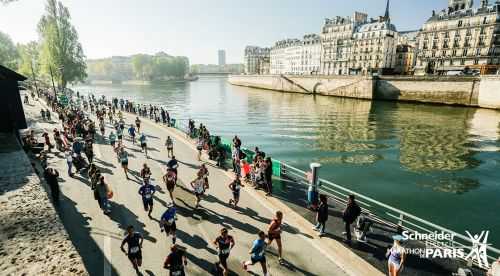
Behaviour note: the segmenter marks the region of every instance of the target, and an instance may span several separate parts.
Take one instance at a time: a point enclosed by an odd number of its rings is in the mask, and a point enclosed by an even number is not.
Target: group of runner
[[[117,101],[106,102],[104,98],[97,100],[94,96],[89,96],[88,101],[77,94],[77,101],[72,100],[70,106],[53,109],[59,114],[65,128],[64,134],[69,133],[78,145],[80,135],[92,142],[87,148],[92,149],[92,145],[95,138],[95,123],[90,119],[91,115],[82,112],[89,109],[98,122],[101,138],[104,142],[107,137],[108,142],[116,153],[117,159],[124,171],[125,177],[129,180],[129,156],[124,143],[124,130],[127,126],[122,111],[124,107],[113,105]],[[171,201],[162,215],[159,223],[162,232],[165,232],[167,237],[172,239],[171,251],[165,262],[164,267],[170,270],[170,275],[183,275],[187,260],[184,250],[175,244],[177,240],[176,231],[177,211],[174,198],[174,190],[176,186],[178,177],[178,162],[174,154],[174,145],[173,140],[169,135],[165,141],[168,159],[167,170],[162,179],[169,193]],[[265,256],[266,247],[276,240],[280,264],[282,260],[281,228],[283,217],[282,212],[277,212],[268,229],[267,233],[260,232],[250,251],[251,259],[241,264],[245,271],[250,265],[261,263],[264,274],[268,274]],[[105,214],[111,213],[109,201],[113,193],[98,168],[93,162],[93,157],[89,158],[88,173],[95,196]],[[127,229],[127,234],[120,247],[126,253],[137,272],[142,264],[142,245],[144,238],[130,225]],[[219,236],[212,242],[218,251],[218,261],[216,265],[223,275],[229,275],[228,261],[231,250],[235,245],[235,240],[228,232],[228,228],[221,228]],[[142,184],[138,191],[139,196],[141,197],[144,209],[151,219],[154,203],[154,196],[157,190],[156,185],[153,183],[151,169],[144,163],[140,173]],[[199,207],[202,199],[209,187],[209,171],[203,163],[199,169],[194,180],[190,182],[196,202],[195,208]],[[239,201],[241,188],[245,186],[242,182],[242,178],[247,180],[250,174],[235,170],[235,178],[228,186],[233,196],[228,202],[236,208]],[[146,136],[141,129],[141,119],[137,116],[132,124],[128,124],[128,136],[134,146],[137,133],[140,133],[139,141],[142,150],[148,159]],[[200,125],[199,135],[206,141],[210,136],[208,131],[204,126]],[[112,127],[111,133],[106,137],[106,114]],[[242,141],[236,141],[238,151]],[[262,155],[258,154],[256,159],[259,163]],[[73,152],[70,152],[68,159],[73,158]],[[143,116],[147,116],[147,112],[139,112]],[[202,145],[202,149],[199,150],[201,159],[201,150],[206,148]],[[81,151],[77,146],[75,151]],[[78,102],[84,102],[80,106]]]

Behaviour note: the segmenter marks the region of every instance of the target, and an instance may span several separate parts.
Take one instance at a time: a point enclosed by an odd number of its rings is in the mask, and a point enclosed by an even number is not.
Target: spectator
[[[316,218],[317,222],[316,227],[315,225],[314,230],[319,231],[319,235],[320,237],[324,235],[325,234],[326,222],[328,218],[328,207],[327,196],[323,194],[321,194],[319,198],[320,199],[320,203],[317,211],[317,215]]]
[[[345,224],[345,232],[342,233],[346,235],[346,242],[350,244],[351,242],[351,225],[357,218],[361,213],[361,209],[357,204],[355,201],[355,196],[353,195],[349,195],[348,200],[347,206],[343,212],[343,217],[342,217]]]
[[[52,168],[47,167],[44,172],[44,177],[51,191],[51,194],[54,204],[57,205],[59,204],[59,197],[60,193],[58,179],[59,175],[58,171]]]

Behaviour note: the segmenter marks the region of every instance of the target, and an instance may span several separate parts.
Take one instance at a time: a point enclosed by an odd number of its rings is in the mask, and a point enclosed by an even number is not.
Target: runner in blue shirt
[[[261,264],[264,275],[267,275],[267,271],[265,253],[267,245],[265,241],[266,237],[266,236],[265,232],[261,231],[260,230],[259,234],[259,238],[253,242],[253,246],[249,252],[251,255],[251,257],[250,261],[244,262],[243,263],[243,268],[246,272],[249,265],[253,265],[258,262]]]
[[[151,219],[151,215],[153,208],[153,196],[156,190],[155,191],[155,186],[151,184],[149,177],[145,178],[144,179],[144,183],[140,188],[138,192],[142,197],[142,199],[145,211],[149,211],[148,215]]]
[[[175,206],[171,203],[170,202],[167,209],[163,214],[160,221],[161,232],[165,231],[167,236],[168,237],[171,233],[172,237],[172,241],[174,245],[176,242],[176,210]]]
[[[130,136],[133,143],[134,145],[135,143],[135,134],[136,130],[134,126],[131,123],[129,130],[128,128],[128,132]]]

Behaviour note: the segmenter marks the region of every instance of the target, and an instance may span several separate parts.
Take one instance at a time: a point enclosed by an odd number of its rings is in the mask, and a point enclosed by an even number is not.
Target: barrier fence
[[[319,178],[319,191],[335,201],[344,205],[347,204],[347,198],[350,194],[355,195],[364,215],[371,220],[391,227],[398,231],[407,231],[420,234],[441,233],[450,234],[451,238],[440,239],[430,238],[421,241],[428,245],[445,250],[452,250],[456,248],[464,249],[466,254],[461,258],[467,262],[469,266],[475,265],[483,269],[487,268],[484,264],[480,263],[480,251],[478,248],[478,256],[474,255],[466,259],[469,251],[473,250],[474,241],[469,237],[433,223],[396,208],[388,205],[339,185],[325,179]],[[307,172],[272,158],[273,170],[273,177],[289,179],[306,188],[310,185]],[[486,250],[488,262],[491,263],[497,259],[500,255],[500,250],[488,244]],[[184,120],[179,120],[173,119],[175,128],[187,134],[189,133],[188,121]],[[228,154],[230,160],[233,142],[221,136],[221,144]],[[245,152],[247,161],[251,162],[255,153],[247,148],[241,147],[242,151]],[[190,138],[196,138],[196,134]]]

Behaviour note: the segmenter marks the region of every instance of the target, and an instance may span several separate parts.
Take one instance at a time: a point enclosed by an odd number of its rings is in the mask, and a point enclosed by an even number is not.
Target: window
[[[468,51],[466,50],[468,49],[464,49],[462,54],[463,56],[467,56]]]
[[[462,27],[463,23],[463,22],[461,19],[458,23],[458,27]]]
[[[461,59],[460,61],[460,65],[465,65],[465,59]]]
[[[477,49],[476,50],[476,56],[480,56],[481,54],[481,49],[479,48]]]
[[[487,24],[487,17],[484,17],[483,19],[483,23],[481,24]]]
[[[474,65],[477,65],[479,63],[479,59],[474,59]]]

